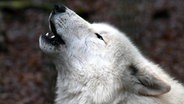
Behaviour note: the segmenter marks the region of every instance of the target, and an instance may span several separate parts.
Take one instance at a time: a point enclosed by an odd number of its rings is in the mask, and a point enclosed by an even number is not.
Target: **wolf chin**
[[[49,19],[49,24],[51,32],[40,36],[39,43],[41,49],[45,54],[49,56],[52,61],[55,65],[58,72],[57,83],[57,96],[55,100],[55,104],[184,104],[184,87],[177,81],[172,78],[157,65],[146,59],[124,34],[112,26],[104,23],[90,23],[86,21],[79,16],[74,12],[66,7],[62,5],[56,5],[54,9],[51,13]]]

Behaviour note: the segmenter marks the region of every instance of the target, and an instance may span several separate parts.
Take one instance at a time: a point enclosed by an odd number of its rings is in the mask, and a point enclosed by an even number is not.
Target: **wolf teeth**
[[[54,34],[53,36],[49,37],[52,39],[55,38]]]
[[[48,33],[46,33],[45,36],[51,39],[54,39],[55,37],[55,35]]]
[[[49,33],[46,33],[46,36],[49,36]]]

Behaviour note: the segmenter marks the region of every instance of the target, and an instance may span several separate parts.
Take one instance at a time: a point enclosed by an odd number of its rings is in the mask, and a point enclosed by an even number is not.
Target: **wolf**
[[[57,90],[56,92],[57,96],[55,100],[55,104],[184,104],[184,88],[181,83],[175,80],[168,74],[159,66],[155,64],[151,61],[144,57],[137,48],[130,40],[126,35],[114,27],[108,24],[104,23],[90,23],[85,20],[76,14],[76,13],[65,6],[61,5],[56,5],[50,15],[49,20],[49,25],[51,32],[40,36],[39,40],[39,44],[42,51],[47,55],[48,55],[56,67],[58,72],[57,81]]]

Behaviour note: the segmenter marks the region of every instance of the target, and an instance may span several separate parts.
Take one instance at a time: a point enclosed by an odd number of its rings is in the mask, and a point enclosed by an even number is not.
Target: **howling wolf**
[[[52,32],[45,35],[41,35],[39,41],[40,47],[43,52],[50,57],[50,58],[55,65],[58,72],[57,83],[57,96],[55,100],[55,104],[184,104],[184,88],[181,84],[174,80],[165,72],[157,65],[146,59],[124,34],[112,26],[104,23],[90,23],[86,21],[79,16],[74,12],[66,7],[62,5],[56,5],[54,9],[51,13],[49,19],[49,25]]]

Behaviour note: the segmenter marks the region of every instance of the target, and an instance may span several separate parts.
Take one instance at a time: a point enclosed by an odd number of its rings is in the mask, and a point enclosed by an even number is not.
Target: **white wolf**
[[[57,93],[56,104],[184,104],[184,88],[181,84],[174,80],[159,67],[145,58],[123,33],[111,26],[103,23],[89,23],[80,17],[74,12],[66,7],[60,5],[56,5],[49,18],[50,27],[52,34],[48,33],[45,35],[40,36],[40,47],[42,51],[48,55],[55,65],[58,72],[57,85]]]

